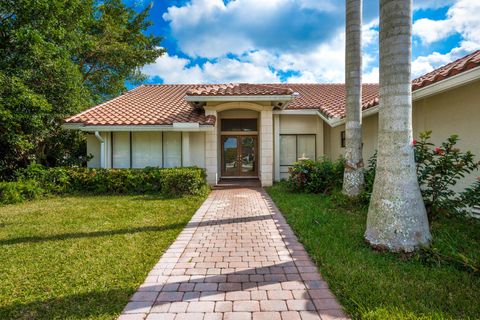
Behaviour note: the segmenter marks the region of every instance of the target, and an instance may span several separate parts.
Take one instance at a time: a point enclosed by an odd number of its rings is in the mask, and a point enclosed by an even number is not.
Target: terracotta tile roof
[[[187,90],[194,88],[201,85],[143,85],[131,90],[120,96],[66,119],[65,123],[81,123],[87,125],[169,125],[175,122],[186,122],[199,123],[204,125],[215,124],[215,117],[211,116],[205,116],[203,111],[197,109],[192,106],[184,99]]]
[[[255,95],[291,95],[293,92],[289,87],[285,86],[280,86],[276,84],[260,84],[238,83],[231,83],[227,84],[221,84],[205,85],[198,87],[192,88],[187,91],[187,95],[192,96],[232,96]]]
[[[416,90],[429,85],[430,84],[440,81],[452,76],[456,75],[474,68],[480,66],[480,49],[470,54],[454,61],[446,65],[432,71],[412,81],[412,90]]]
[[[287,106],[287,110],[316,109],[329,118],[341,118],[345,116],[345,89],[344,84],[253,84],[241,83],[234,84],[194,85],[189,84],[181,85],[143,85],[127,92],[118,97],[66,119],[65,123],[81,123],[87,125],[169,125],[176,122],[190,122],[205,125],[211,125],[215,123],[215,116],[205,116],[202,110],[193,106],[185,100],[185,96],[223,96],[246,95],[290,95],[295,92],[299,94]],[[480,66],[480,49],[464,57],[446,65],[412,81],[412,90],[416,90],[474,68]],[[363,84],[363,111],[378,105],[378,84]]]
[[[317,109],[328,117],[342,117],[345,113],[345,84],[280,84],[276,86],[288,87],[300,94],[296,97],[287,105],[287,110],[312,109]],[[362,87],[363,103],[370,101],[378,96],[378,84],[363,84]]]

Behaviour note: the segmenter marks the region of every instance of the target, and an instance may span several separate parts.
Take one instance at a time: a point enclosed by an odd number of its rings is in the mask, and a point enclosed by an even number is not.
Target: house
[[[142,85],[118,97],[66,119],[64,127],[88,132],[87,152],[93,155],[88,167],[125,168],[195,166],[206,168],[209,183],[214,185],[223,177],[252,177],[259,178],[263,186],[269,186],[275,181],[287,177],[289,167],[300,158],[314,159],[324,156],[334,159],[344,154],[345,88],[343,84],[264,84],[236,83],[235,84],[191,85],[178,84]],[[412,81],[413,123],[414,137],[424,130],[433,130],[433,141],[438,144],[452,134],[458,134],[461,138],[459,147],[480,156],[480,51],[477,51]],[[368,159],[376,150],[378,119],[378,84],[363,84],[363,130],[364,158]],[[462,185],[469,185],[475,177],[466,177]]]

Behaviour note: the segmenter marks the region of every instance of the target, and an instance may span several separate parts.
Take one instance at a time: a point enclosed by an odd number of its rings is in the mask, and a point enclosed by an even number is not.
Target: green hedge
[[[134,169],[104,169],[59,167],[48,168],[35,164],[17,172],[17,181],[11,182],[0,182],[0,203],[14,203],[37,198],[44,195],[55,194],[87,193],[98,194],[139,194],[152,193],[177,196],[199,194],[205,191],[207,186],[205,170],[196,167],[180,168],[168,168],[164,169],[156,168]]]
[[[296,192],[319,193],[326,193],[328,194],[335,190],[338,190],[342,188],[344,168],[344,159],[339,159],[335,161],[332,161],[326,158],[322,158],[318,160],[302,160],[294,164],[289,170],[290,175],[287,181],[287,185],[290,190]]]

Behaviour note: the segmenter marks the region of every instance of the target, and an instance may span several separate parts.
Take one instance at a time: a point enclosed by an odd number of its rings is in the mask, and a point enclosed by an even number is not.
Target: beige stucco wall
[[[323,120],[319,117],[315,115],[287,115],[283,114],[279,116],[279,134],[316,134],[316,157],[318,158],[324,155],[324,125]],[[288,167],[284,166],[280,166],[280,179],[288,178]],[[280,161],[277,158],[276,161]]]
[[[458,146],[461,150],[465,151],[469,150],[476,155],[476,160],[480,160],[480,80],[451,90],[419,100],[414,101],[413,106],[413,131],[414,137],[418,138],[420,132],[428,130],[432,130],[432,142],[438,145],[447,139],[450,135],[455,134],[459,135],[460,139]],[[364,157],[365,163],[372,156],[377,147],[378,114],[376,114],[363,119],[363,129]],[[344,130],[344,125],[333,128],[327,128],[328,133],[326,136],[328,147],[326,152],[329,158],[335,159],[344,154],[344,148],[340,148],[340,132]],[[480,173],[477,171],[467,177],[457,186],[457,190],[469,186]]]
[[[476,161],[480,161],[480,80],[467,85],[430,97],[414,102],[413,113],[413,125],[414,137],[418,137],[419,133],[428,130],[432,130],[432,142],[438,145],[447,139],[450,135],[455,134],[459,135],[460,140],[457,145],[462,151],[470,150],[476,157]],[[472,184],[480,172],[477,171],[464,179],[458,186],[459,189]]]
[[[367,117],[363,118],[362,123],[362,131],[363,151],[364,161],[365,161],[372,156],[377,148],[378,115],[377,114]],[[328,125],[324,125],[327,127],[328,134],[325,135],[327,141],[325,142],[329,147],[325,154],[329,159],[335,160],[343,156],[345,152],[345,148],[341,148],[341,132],[345,130],[345,125],[341,125],[333,128],[330,128]]]

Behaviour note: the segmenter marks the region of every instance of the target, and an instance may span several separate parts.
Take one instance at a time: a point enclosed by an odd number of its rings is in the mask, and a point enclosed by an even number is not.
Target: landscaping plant
[[[461,192],[455,192],[454,187],[461,179],[470,174],[479,168],[480,162],[475,161],[475,156],[469,151],[463,152],[455,146],[459,140],[458,135],[452,135],[444,142],[439,147],[430,142],[432,131],[421,132],[419,139],[412,142],[414,148],[415,154],[417,176],[430,221],[435,220],[439,214],[462,214],[469,208],[480,204],[480,177],[472,185]],[[372,188],[375,175],[376,165],[376,153],[369,161],[369,165],[365,173],[366,179],[366,185],[363,199],[368,203]]]
[[[48,168],[38,164],[33,164],[24,169],[18,170],[16,174],[17,180],[9,182],[0,182],[0,204],[15,203],[33,199],[46,195],[59,195],[79,193],[102,194],[140,194],[153,193],[172,196],[197,195],[204,193],[207,187],[205,169],[193,167],[187,168],[156,168],[134,169],[105,169],[60,167]]]
[[[342,184],[344,171],[344,159],[339,159],[335,161],[332,161],[326,158],[322,158],[316,161],[312,160],[302,160],[294,164],[289,170],[290,175],[288,179],[287,184],[290,190],[296,192],[321,193],[330,194],[335,190],[339,190],[342,188]]]
[[[439,213],[460,213],[464,211],[467,206],[475,204],[471,201],[480,197],[478,185],[468,189],[460,193],[455,192],[453,188],[460,179],[478,169],[480,163],[475,161],[474,156],[470,151],[462,152],[456,145],[459,139],[457,135],[452,135],[438,147],[429,141],[431,137],[431,131],[427,131],[420,134],[420,139],[413,141],[417,171],[418,180],[421,188],[422,194],[430,219],[434,219]],[[476,204],[480,203],[478,200]]]

